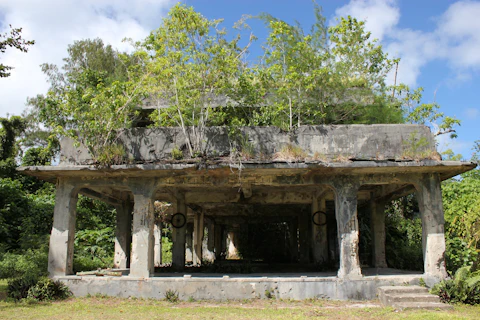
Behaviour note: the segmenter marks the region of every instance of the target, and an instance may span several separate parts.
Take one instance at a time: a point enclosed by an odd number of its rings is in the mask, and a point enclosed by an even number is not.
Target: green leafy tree
[[[263,62],[259,69],[267,75],[263,77],[269,95],[268,104],[261,113],[272,116],[266,119],[265,124],[269,125],[273,124],[290,130],[304,124],[375,123],[394,123],[403,122],[403,114],[401,108],[387,99],[387,87],[385,83],[386,74],[390,71],[397,60],[390,60],[376,40],[370,39],[370,33],[365,31],[365,23],[350,17],[340,19],[336,25],[327,28],[319,6],[314,5],[316,22],[308,34],[299,24],[291,25],[266,14],[261,17],[266,21],[270,32],[265,48]]]
[[[210,125],[215,117],[211,115],[219,110],[214,107],[218,106],[217,98],[226,96],[229,90],[237,81],[242,64],[242,57],[248,48],[239,46],[239,36],[229,41],[225,29],[219,29],[220,20],[209,20],[185,5],[177,4],[171,10],[158,29],[153,31],[146,40],[138,44],[138,54],[143,56],[146,61],[148,73],[152,75],[148,79],[148,90],[150,98],[157,108],[151,116],[157,126],[181,126],[187,140],[187,149],[191,157],[204,152],[205,144],[205,128]]]
[[[26,40],[21,37],[22,28],[13,28],[10,24],[10,32],[8,33],[0,34],[0,53],[5,53],[8,47],[14,48],[19,50],[23,52],[28,52],[28,46],[34,45],[35,41],[31,40]],[[11,75],[10,71],[14,68],[11,66],[7,66],[3,64],[0,64],[0,77],[7,77]]]
[[[442,188],[442,192],[444,203],[447,245],[447,266],[449,270],[454,273],[457,269],[463,266],[467,266],[474,263],[478,263],[478,259],[480,251],[480,173],[477,169],[470,172],[462,174],[460,179],[452,179],[443,183]]]
[[[449,133],[451,138],[457,138],[454,127],[460,125],[460,121],[454,117],[447,116],[442,112],[440,110],[440,106],[437,102],[427,103],[422,103],[423,94],[423,90],[422,86],[412,91],[408,86],[402,84],[393,88],[398,94],[397,100],[401,105],[406,116],[406,121],[409,123],[421,124],[429,126],[435,136]]]
[[[135,115],[135,109],[143,97],[142,82],[147,76],[140,64],[136,63],[133,55],[116,53],[109,45],[104,45],[101,39],[78,41],[68,47],[68,57],[64,59],[65,63],[61,70],[55,65],[44,64],[41,69],[48,77],[50,88],[47,96],[39,95],[29,100],[29,104],[33,107],[30,114],[38,115],[38,119],[43,122],[55,137],[68,136],[85,145],[96,159],[116,150],[111,148],[116,143],[120,129],[129,127]],[[118,156],[123,157],[121,149]]]

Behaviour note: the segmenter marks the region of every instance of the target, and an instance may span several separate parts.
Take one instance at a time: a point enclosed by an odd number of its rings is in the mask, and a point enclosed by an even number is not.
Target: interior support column
[[[203,253],[205,259],[211,262],[215,261],[215,236],[216,228],[215,224],[211,221],[208,221],[207,226],[207,252]]]
[[[173,240],[172,253],[172,267],[179,269],[183,269],[185,266],[185,253],[186,231],[186,224],[180,228],[173,228],[172,236]],[[180,213],[187,217],[187,208],[185,200],[185,195],[182,193],[178,193],[176,196],[176,213]]]
[[[371,220],[372,248],[372,263],[375,268],[387,268],[385,248],[385,210],[386,202],[383,200],[375,200],[371,196],[370,204]]]
[[[185,259],[186,263],[192,263],[193,265],[193,233],[194,227],[193,223],[187,223],[186,230],[186,240]]]
[[[359,186],[358,180],[353,177],[338,177],[333,185],[335,189],[335,203],[338,235],[340,254],[340,264],[337,277],[342,278],[357,278],[362,276],[360,267],[358,250],[359,240],[359,233],[357,215],[357,194]]]
[[[76,208],[78,196],[74,185],[67,180],[61,178],[57,179],[55,204],[53,222],[50,240],[48,262],[48,271],[51,276],[61,276],[73,274],[73,261],[74,241],[76,217]]]
[[[214,239],[215,245],[214,243],[215,250],[214,248],[215,254],[215,260],[218,261],[222,259],[222,254],[224,245],[223,244],[223,226],[218,224],[215,224],[214,231]]]
[[[299,216],[298,224],[299,236],[299,255],[300,253],[299,259],[300,263],[305,264],[310,263],[310,254],[309,237],[310,233],[308,229],[309,229],[310,214],[305,214],[305,212],[301,212]]]
[[[115,239],[114,268],[125,269],[129,267],[130,259],[130,249],[132,240],[131,229],[132,223],[132,219],[133,203],[128,200],[124,200],[121,205],[115,206],[116,212],[116,229],[115,231],[116,235]]]
[[[315,221],[312,220],[312,233],[313,253],[314,263],[319,264],[328,261],[328,240],[326,219],[326,215],[318,214],[314,217]],[[312,218],[315,213],[319,211],[326,213],[326,203],[325,198],[314,197],[312,204]]]
[[[288,227],[289,229],[290,251],[291,261],[294,262],[298,262],[298,251],[299,247],[298,242],[298,217],[294,217],[290,222]]]
[[[194,238],[193,245],[194,249],[193,254],[193,264],[198,266],[201,265],[202,261],[202,248],[204,233],[204,214],[203,210],[199,212],[195,211],[194,214]]]
[[[159,268],[162,264],[162,223],[160,222],[155,222],[154,229],[154,266]]]
[[[130,271],[130,276],[147,278],[154,273],[154,237],[153,233],[154,227],[154,205],[153,201],[154,185],[153,180],[142,179],[142,181],[131,181],[130,187],[134,196],[133,221],[132,248]]]
[[[227,250],[227,258],[230,259],[236,260],[240,258],[239,255],[237,247],[238,247],[238,236],[239,226],[237,225],[232,225],[229,230],[227,236],[228,247]]]
[[[427,280],[431,279],[431,283],[426,282],[429,285],[447,277],[445,265],[445,257],[444,215],[443,208],[439,174],[433,173],[429,173],[423,175],[417,184],[418,191],[417,195],[422,219],[422,239],[424,262],[424,270]]]

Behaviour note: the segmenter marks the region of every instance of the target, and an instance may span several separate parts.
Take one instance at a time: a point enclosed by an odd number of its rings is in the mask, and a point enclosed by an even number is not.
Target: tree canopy
[[[50,84],[49,93],[30,99],[33,112],[55,136],[67,135],[84,144],[97,159],[122,162],[122,150],[114,148],[120,131],[131,126],[139,116],[142,106],[150,105],[150,126],[180,126],[186,137],[188,154],[192,157],[203,154],[205,146],[204,132],[207,126],[224,125],[233,129],[239,126],[274,125],[286,130],[293,130],[302,125],[330,124],[419,123],[430,125],[436,134],[452,133],[459,120],[443,115],[436,103],[422,104],[422,88],[413,90],[402,84],[387,85],[386,76],[400,60],[388,56],[380,45],[365,29],[365,23],[352,17],[341,18],[332,27],[327,27],[320,7],[314,4],[315,23],[308,32],[298,24],[290,24],[267,14],[257,17],[265,22],[269,35],[262,46],[263,54],[258,60],[247,59],[250,47],[257,39],[252,30],[245,39],[245,31],[249,28],[246,18],[235,24],[233,28],[222,28],[222,20],[210,20],[186,5],[176,4],[162,21],[158,29],[154,30],[142,41],[134,42],[134,51],[128,54],[115,51],[99,39],[78,41],[68,47],[68,54],[62,67],[46,64],[42,66]],[[111,152],[118,153],[119,157],[104,157]]]
[[[26,40],[21,37],[22,28],[13,28],[10,24],[10,32],[8,33],[0,34],[0,53],[5,53],[8,47],[14,48],[23,52],[28,52],[28,46],[34,45],[35,41],[33,40]],[[10,71],[14,68],[0,63],[0,77],[7,77],[11,75]]]

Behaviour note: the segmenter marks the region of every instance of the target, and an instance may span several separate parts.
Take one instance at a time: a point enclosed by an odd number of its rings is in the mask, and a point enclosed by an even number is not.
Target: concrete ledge
[[[320,158],[329,161],[338,159],[379,160],[401,160],[408,156],[415,158],[415,154],[430,154],[436,152],[435,141],[428,127],[421,125],[378,124],[374,125],[334,125],[302,126],[291,132],[286,132],[276,127],[245,127],[239,128],[244,139],[240,147],[248,146],[254,159],[271,158],[284,147],[288,145],[294,146],[303,152],[306,157]],[[182,129],[177,127],[162,127],[158,128],[133,128],[120,133],[118,143],[124,146],[127,159],[133,162],[154,162],[172,159],[172,149],[183,150],[185,155],[187,149],[185,136]],[[208,127],[201,140],[205,141],[205,145],[202,149],[209,157],[218,156],[229,156],[233,145],[238,142],[232,140],[229,136],[229,127]],[[73,140],[64,137],[61,142],[60,165],[83,164],[94,164],[93,158],[85,146],[75,147]]]
[[[269,292],[277,298],[300,300],[313,298],[339,300],[366,300],[375,299],[377,294],[377,288],[383,286],[401,286],[418,284],[422,274],[369,276],[353,280],[345,280],[334,277],[302,276],[270,276],[266,275],[255,277],[245,276],[237,277],[233,276],[197,277],[194,274],[190,277],[181,276],[172,277],[133,278],[128,276],[120,277],[67,276],[53,278],[61,281],[67,285],[75,296],[82,296],[99,294],[108,296],[164,299],[166,290],[173,290],[177,291],[181,300],[192,298],[199,300],[233,300],[265,298],[265,293]]]

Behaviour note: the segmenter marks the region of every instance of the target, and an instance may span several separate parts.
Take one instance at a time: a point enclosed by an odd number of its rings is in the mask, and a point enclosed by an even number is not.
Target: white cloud
[[[398,24],[400,17],[400,11],[396,4],[396,0],[353,0],[346,5],[336,10],[336,16],[345,16],[350,15],[358,19],[366,22],[366,29],[372,33],[373,38],[381,40],[383,39],[385,34],[389,33]]]
[[[466,68],[480,68],[480,2],[466,1],[461,1],[451,5],[443,15],[439,18],[437,32],[438,38],[447,43],[448,47],[444,57],[455,67]]]
[[[32,39],[36,41],[35,45],[30,48],[28,53],[23,53],[16,50],[10,49],[0,57],[3,64],[14,66],[11,77],[0,79],[0,117],[7,113],[14,114],[20,114],[24,107],[26,97],[46,92],[48,86],[43,75],[40,70],[39,65],[45,63],[61,64],[66,54],[67,45],[77,40],[100,37],[104,42],[122,50],[127,49],[127,44],[121,42],[123,38],[130,37],[138,40],[144,37],[153,29],[159,26],[162,18],[168,9],[175,1],[171,0],[138,0],[134,1],[122,0],[46,0],[42,1],[28,0],[0,0],[0,33],[7,32],[9,23],[14,27],[23,27],[22,37],[28,40]]]
[[[435,19],[436,27],[432,32],[402,28],[398,26],[400,19],[400,11],[396,0],[352,0],[346,5],[336,10],[337,16],[350,15],[362,20],[366,20],[366,30],[370,31],[374,37],[380,39],[387,51],[391,57],[400,57],[401,61],[399,67],[398,82],[402,82],[413,87],[417,86],[417,79],[421,72],[422,67],[432,61],[441,59],[445,61],[451,66],[452,78],[458,81],[468,79],[473,70],[480,70],[480,2],[468,1],[461,1],[451,4],[443,14]],[[388,79],[393,83],[393,74]]]

